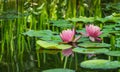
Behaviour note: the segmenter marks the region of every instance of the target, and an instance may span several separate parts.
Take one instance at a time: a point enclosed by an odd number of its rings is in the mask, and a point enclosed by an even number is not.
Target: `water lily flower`
[[[72,30],[68,29],[67,30],[63,30],[61,34],[60,32],[60,36],[63,41],[63,42],[67,43],[72,42],[75,36],[75,29]]]
[[[94,40],[100,41],[101,39],[97,37],[103,33],[100,31],[100,27],[90,24],[91,25],[86,25],[86,36],[89,36],[89,39],[92,41],[96,41]]]
[[[69,30],[71,29],[66,29],[68,30],[63,30],[60,34],[60,36],[63,42],[61,43],[67,43],[71,45],[73,46],[71,47],[77,47],[76,43],[77,41],[78,40],[79,40],[81,36],[77,36],[75,39],[75,32],[76,34],[75,29]],[[62,52],[64,56],[68,56],[72,55],[73,56],[74,55],[72,49],[73,48],[69,48],[62,51]]]

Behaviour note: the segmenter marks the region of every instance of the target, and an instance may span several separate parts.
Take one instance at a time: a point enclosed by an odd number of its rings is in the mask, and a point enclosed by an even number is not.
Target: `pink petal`
[[[73,39],[75,35],[75,30],[73,29],[74,30],[66,29],[68,30],[63,30],[61,34],[60,32],[60,36],[64,43],[65,42],[71,42]]]
[[[95,40],[95,38],[93,37],[89,37],[90,40],[94,42]]]
[[[103,33],[100,31],[100,27],[90,24],[91,25],[87,25],[86,28],[86,33],[89,37],[91,41],[95,41],[95,37],[96,38]]]
[[[103,40],[100,38],[96,38],[97,41],[100,42]]]

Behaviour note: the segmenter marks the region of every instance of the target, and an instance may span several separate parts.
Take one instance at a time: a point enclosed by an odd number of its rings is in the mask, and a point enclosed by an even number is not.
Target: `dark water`
[[[23,55],[15,55],[11,57],[9,57],[9,55],[4,57],[2,61],[1,63],[0,61],[0,72],[41,72],[48,69],[61,68],[63,68],[65,60],[65,58],[62,60],[60,51],[52,50],[53,51],[47,50],[41,50],[36,52],[34,49],[33,51],[32,51],[28,53],[29,52],[24,52]],[[85,55],[81,54],[76,54],[75,52],[74,57],[70,56],[67,61],[66,68],[69,69],[75,70],[75,72],[119,72],[115,70],[96,70],[98,71],[94,70],[86,69],[80,67],[80,63],[83,61],[84,61],[84,59]],[[99,59],[104,58],[104,59],[106,58],[107,60],[107,56],[103,55],[105,56],[101,55],[97,55],[97,58],[101,58]],[[38,52],[39,57],[39,61],[38,62],[37,55],[37,54]],[[40,66],[38,66],[38,64],[40,61]],[[93,58],[95,58],[94,56]]]

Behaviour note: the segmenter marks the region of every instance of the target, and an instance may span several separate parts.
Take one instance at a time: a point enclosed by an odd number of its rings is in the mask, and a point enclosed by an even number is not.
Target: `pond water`
[[[41,72],[45,70],[52,69],[56,69],[57,67],[57,69],[61,68],[63,69],[64,67],[65,57],[62,61],[61,56],[61,52],[59,51],[54,50],[52,51],[45,50],[45,51],[41,53],[42,52],[37,52],[38,54],[37,53],[36,55],[36,51],[32,51],[28,53],[29,52],[25,52],[21,55],[15,55],[12,57],[8,56],[10,55],[4,56],[4,57],[2,61],[0,63],[0,71],[3,72]],[[107,72],[119,72],[115,69],[116,70],[93,70],[81,68],[80,65],[81,62],[85,60],[84,59],[85,55],[81,54],[79,54],[75,53],[74,57],[69,57],[67,61],[67,64],[65,68],[75,70],[75,72],[104,72],[102,71]],[[107,59],[109,58],[105,55],[101,54],[102,55],[97,55],[97,58],[103,59]],[[39,59],[37,59],[37,55],[39,55]],[[95,55],[94,58],[96,58]]]

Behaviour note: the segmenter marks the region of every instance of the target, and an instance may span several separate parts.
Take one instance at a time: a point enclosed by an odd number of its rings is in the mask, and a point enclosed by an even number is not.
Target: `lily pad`
[[[108,51],[110,52],[106,52],[105,54],[111,56],[120,56],[120,51]]]
[[[79,48],[74,48],[73,51],[78,53],[87,54],[100,54],[104,53],[109,52],[109,50],[105,48],[100,48],[102,49],[98,48],[100,49],[91,49],[81,48],[77,47]]]
[[[120,31],[120,28],[119,27],[115,27],[115,30]]]
[[[63,44],[59,44],[52,42],[45,41],[39,40],[36,42],[40,47],[47,49],[67,49],[73,47],[71,45]]]
[[[82,37],[76,42],[90,42],[90,41],[88,37]]]
[[[100,18],[98,17],[93,21],[95,22],[104,23],[105,22],[104,18]]]
[[[106,48],[112,46],[110,44],[104,43],[95,43],[90,42],[86,43],[82,43],[78,44],[78,46],[88,48]]]
[[[91,69],[101,69],[105,70],[110,69],[116,69],[120,67],[120,62],[116,61],[112,61],[100,59],[96,59],[98,60],[91,60],[83,61],[80,65],[81,67]]]
[[[62,27],[67,28],[72,28],[73,25],[68,21],[64,20],[56,20],[58,21],[53,20],[49,22],[51,23],[49,24],[53,24],[52,25],[57,27],[61,27],[64,28]]]
[[[102,34],[100,35],[100,37],[107,37],[110,36],[111,34],[116,34],[116,33],[119,33],[119,31],[116,30],[114,28],[109,27],[108,26],[102,30]],[[107,27],[108,27],[108,28]]]
[[[68,69],[61,69],[57,68],[59,69],[52,69],[41,71],[44,72],[76,72],[74,70]]]
[[[85,17],[81,16],[78,18],[74,18],[68,19],[68,21],[77,22],[84,22],[82,23],[94,22],[94,17]]]
[[[120,48],[120,44],[115,44],[116,47]]]
[[[118,25],[116,24],[109,24],[111,25],[106,25],[102,27],[105,28],[109,29],[110,27],[110,29],[115,27],[116,26]]]
[[[48,35],[50,36],[55,33],[50,30],[40,30],[38,31],[34,30],[30,30],[22,34],[25,35],[32,37],[41,37],[48,36]]]
[[[58,42],[62,42],[62,40],[59,35],[50,35],[52,36],[48,35],[45,35],[40,38],[41,40],[50,41],[58,43]]]

